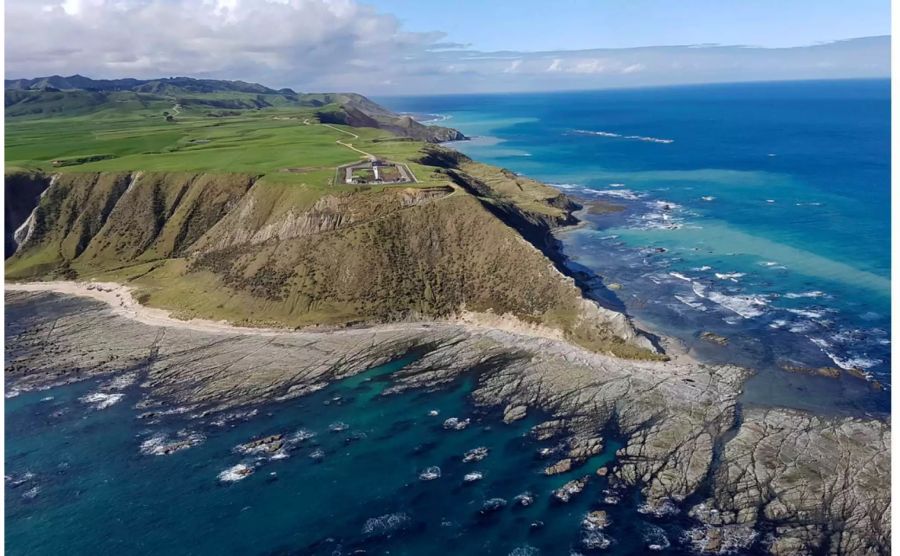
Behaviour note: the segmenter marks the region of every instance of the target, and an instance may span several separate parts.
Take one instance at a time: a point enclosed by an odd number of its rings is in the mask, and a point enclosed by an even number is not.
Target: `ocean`
[[[539,457],[539,449],[554,449],[559,440],[534,440],[528,430],[548,417],[535,412],[507,426],[497,410],[477,409],[468,400],[477,376],[470,375],[442,389],[380,396],[392,383],[391,374],[410,361],[402,359],[338,382],[303,398],[203,416],[173,406],[167,414],[146,415],[134,405],[141,399],[141,376],[126,375],[19,394],[6,400],[6,555],[109,554],[173,554],[216,555],[478,554],[517,555],[588,553],[621,554],[645,553],[651,545],[670,554],[686,554],[680,540],[691,523],[685,518],[642,512],[638,492],[614,489],[594,471],[613,461],[622,444],[614,430],[605,435],[604,451],[570,472],[547,477],[542,470],[559,456]],[[554,500],[552,491],[583,475],[592,475],[585,490],[565,504]],[[600,506],[608,512],[610,525],[602,532],[583,527],[584,515]],[[281,433],[283,444],[278,450],[241,449],[242,444]],[[162,456],[163,446],[181,440],[184,448]],[[444,422],[454,417],[468,425],[449,427]],[[97,396],[99,391],[122,394],[116,398]]]
[[[580,198],[607,201],[625,209],[609,215],[585,215],[586,226],[560,234],[563,249],[574,267],[587,268],[604,282],[590,293],[606,305],[624,310],[653,331],[678,338],[701,360],[742,364],[759,372],[748,384],[745,401],[851,413],[888,410],[888,394],[847,380],[810,379],[782,369],[831,367],[864,374],[890,388],[890,80],[843,80],[710,85],[602,91],[381,98],[380,103],[429,123],[455,127],[473,139],[448,145],[472,157],[546,182]],[[706,331],[728,339],[725,347],[702,338]]]

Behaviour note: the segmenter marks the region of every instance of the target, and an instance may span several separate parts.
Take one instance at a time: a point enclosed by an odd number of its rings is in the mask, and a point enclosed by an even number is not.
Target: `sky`
[[[591,89],[717,82],[890,76],[890,0],[543,0],[456,0],[449,2],[414,0],[5,0],[6,78],[80,74],[98,78],[129,77],[146,78],[179,75],[244,80],[304,91],[353,91],[369,94],[414,94]]]

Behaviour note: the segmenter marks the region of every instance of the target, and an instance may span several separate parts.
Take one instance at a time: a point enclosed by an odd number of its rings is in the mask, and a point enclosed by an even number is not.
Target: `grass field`
[[[298,107],[235,111],[229,116],[212,116],[208,106],[193,108],[181,104],[173,121],[167,121],[165,113],[174,114],[173,105],[159,104],[138,109],[130,105],[126,108],[70,117],[28,118],[6,118],[6,170],[26,169],[52,172],[143,171],[237,172],[267,175],[274,180],[320,186],[333,184],[335,167],[359,160],[361,154],[335,142],[340,139],[362,150],[388,159],[408,162],[423,186],[447,182],[445,177],[432,175],[434,169],[414,163],[423,145],[417,141],[391,141],[394,137],[388,132],[372,128],[335,127],[349,129],[360,138],[352,139],[335,129],[318,124],[314,113],[319,109]]]

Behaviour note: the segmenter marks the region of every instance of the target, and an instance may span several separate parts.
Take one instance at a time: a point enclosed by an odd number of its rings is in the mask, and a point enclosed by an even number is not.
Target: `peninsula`
[[[421,124],[356,94],[306,94],[249,83],[186,78],[101,80],[55,76],[6,82],[6,304],[13,316],[7,321],[7,390],[17,392],[134,372],[142,373],[142,410],[157,412],[184,405],[203,415],[239,410],[267,401],[297,399],[375,366],[409,357],[385,394],[442,387],[465,375],[477,380],[471,398],[476,405],[497,408],[509,424],[533,413],[547,417],[531,429],[535,437],[558,438],[562,447],[553,469],[579,468],[604,448],[610,430],[624,439],[609,470],[609,484],[638,491],[649,512],[681,515],[693,524],[687,543],[699,552],[762,551],[774,554],[881,554],[890,543],[890,425],[877,419],[827,417],[776,407],[744,407],[739,394],[752,369],[700,363],[679,352],[675,344],[638,328],[627,316],[586,296],[583,277],[568,270],[553,233],[576,223],[580,204],[554,188],[510,171],[479,163],[439,143],[466,139],[458,130]]]

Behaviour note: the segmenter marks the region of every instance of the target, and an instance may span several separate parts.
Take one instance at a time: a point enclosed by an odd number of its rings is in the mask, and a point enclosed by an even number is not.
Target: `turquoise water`
[[[120,402],[100,410],[80,399],[105,387],[101,380],[20,395],[6,400],[6,553],[12,555],[101,554],[538,554],[585,553],[581,521],[588,510],[609,509],[612,523],[605,533],[613,544],[602,553],[622,554],[643,553],[651,543],[678,542],[681,524],[638,513],[636,493],[618,492],[624,501],[616,506],[602,503],[606,480],[592,474],[598,467],[611,461],[621,444],[612,437],[605,450],[576,471],[548,478],[541,471],[552,459],[537,458],[537,449],[555,446],[555,441],[534,441],[527,431],[542,418],[534,414],[519,422],[505,426],[494,412],[478,410],[467,401],[476,376],[469,376],[441,391],[380,396],[403,360],[348,379],[302,399],[257,407],[254,416],[213,415],[198,419],[186,414],[139,419],[139,385],[128,386]],[[236,453],[235,446],[277,432],[294,439],[284,460]],[[202,439],[201,443],[166,456],[141,452],[147,440],[162,435],[178,437]],[[552,500],[551,491],[567,481],[589,473],[593,476],[585,491],[565,505]],[[225,483],[217,477],[225,470],[242,462],[255,470],[243,480]],[[453,416],[472,420],[465,430],[445,430],[443,420]],[[463,463],[466,451],[483,446],[490,450],[482,461]],[[517,505],[514,497],[527,491],[535,497],[528,508]],[[502,497],[506,506],[483,514],[485,502]],[[441,477],[425,481],[419,475],[431,466],[439,466]],[[478,470],[484,479],[465,485],[464,475]]]
[[[614,292],[600,287],[593,294],[664,333],[678,336],[705,358],[744,363],[763,370],[785,365],[826,366],[862,369],[883,383],[890,383],[890,85],[889,80],[852,80],[844,81],[740,84],[561,93],[380,98],[387,106],[458,128],[475,139],[451,145],[475,158],[552,183],[579,196],[619,203],[627,210],[612,216],[586,218],[591,225],[562,236],[564,251],[575,263],[601,275],[605,285],[624,285]],[[697,339],[707,329],[732,339],[727,349]],[[877,407],[886,407],[886,396],[875,395]]]

